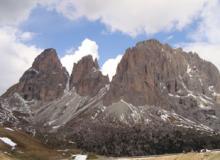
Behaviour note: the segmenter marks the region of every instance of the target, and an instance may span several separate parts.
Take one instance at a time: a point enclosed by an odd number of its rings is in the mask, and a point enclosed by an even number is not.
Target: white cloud
[[[208,2],[202,11],[200,17],[200,21],[198,25],[198,28],[192,33],[190,33],[190,38],[191,38],[195,41],[202,41],[210,43],[216,43],[220,44],[220,5],[220,1],[218,0],[212,0]]]
[[[67,54],[60,58],[63,65],[64,66],[66,67],[67,71],[71,74],[73,66],[73,64],[78,62],[81,58],[87,55],[92,55],[93,59],[99,59],[98,46],[96,42],[86,38],[86,39],[82,41],[81,45],[79,46],[77,50],[71,49],[67,51]],[[104,75],[108,75],[110,79],[111,80],[114,75],[115,75],[117,66],[120,61],[122,57],[122,55],[119,55],[115,58],[111,58],[107,60],[106,61],[101,68],[101,70]]]
[[[27,41],[31,39],[34,35],[34,33],[28,32],[23,32],[19,30],[17,26],[19,26],[23,21],[27,20],[33,8],[39,5],[46,6],[53,3],[51,0],[48,1],[44,0],[24,0],[20,1],[14,0],[1,0],[0,9],[0,58],[0,74],[1,72],[0,81],[0,95],[4,92],[12,85],[18,82],[24,71],[30,67],[34,59],[42,50],[32,45],[27,45],[22,42]]]
[[[67,54],[61,58],[61,63],[62,61],[63,66],[65,66],[68,72],[71,74],[73,66],[73,64],[78,62],[81,58],[87,55],[92,55],[94,60],[95,58],[99,59],[98,48],[98,46],[95,41],[89,40],[91,39],[86,38],[86,39],[82,41],[81,45],[79,46],[77,50],[71,49],[68,52],[67,50]]]
[[[19,34],[18,37],[21,41],[28,41],[32,39],[36,34],[32,32],[23,32]]]
[[[1,1],[0,10],[0,25],[15,25],[27,19],[32,8],[35,4],[35,1],[25,0],[22,1],[22,3],[16,0],[3,0]]]
[[[56,5],[54,4],[58,1],[56,0],[21,0],[23,1],[15,0],[1,0],[0,3],[0,26],[9,25],[17,25],[26,20],[27,20],[33,8],[37,6],[37,5],[41,5],[49,8],[52,5]]]
[[[220,41],[220,0],[198,0],[194,1],[190,0],[179,1],[173,0],[139,0],[135,1],[131,0],[109,0],[105,1],[101,0],[82,0],[78,1],[72,0],[62,0],[57,4],[56,10],[71,20],[74,20],[82,18],[86,18],[90,21],[99,21],[107,26],[108,31],[120,31],[131,36],[135,36],[139,34],[152,34],[164,31],[169,31],[180,30],[197,20],[198,27],[193,32],[188,33],[192,41],[184,42],[183,48],[197,52],[201,57],[214,63],[220,68],[220,55],[219,51]],[[109,76],[113,75],[111,71],[103,71],[104,74],[111,72]],[[166,39],[172,39],[172,35]]]
[[[198,53],[200,57],[211,62],[216,65],[216,66],[220,71],[220,45],[216,45],[200,42],[196,42],[192,43],[188,43],[184,44],[183,45],[184,50],[188,51],[192,51]]]
[[[139,1],[131,0],[109,0],[105,1],[101,0],[82,0],[78,1],[74,0],[61,0],[57,5],[57,11],[65,16],[71,20],[76,20],[76,19],[84,17],[91,21],[95,21],[98,20],[103,23],[107,26],[109,30],[114,31],[120,31],[129,35],[134,36],[143,33],[151,34],[156,33],[162,31],[169,31],[174,29],[181,30],[193,21],[198,16],[204,5],[208,0],[198,0],[194,1],[190,0],[184,0],[180,1],[174,0],[137,0]]]
[[[28,46],[24,44],[16,37],[18,30],[14,28],[8,27],[3,27],[1,28],[0,29],[0,58],[0,74],[1,72],[0,81],[0,94],[1,94],[12,85],[18,82],[19,78],[20,78],[24,71],[30,67],[34,59],[41,51],[42,50],[34,46]]]
[[[207,60],[215,64],[218,68],[220,70],[220,20],[220,1],[218,0],[213,0],[208,2],[201,13],[200,17],[200,21],[197,28],[193,32],[189,33],[189,36],[192,40],[192,42],[184,43],[183,46],[184,49],[189,51],[193,51],[199,54],[202,58]]]
[[[122,55],[118,55],[116,58],[112,58],[107,60],[103,65],[101,69],[103,74],[104,75],[108,75],[111,82],[113,76],[116,74],[116,70],[119,62],[121,61]]]

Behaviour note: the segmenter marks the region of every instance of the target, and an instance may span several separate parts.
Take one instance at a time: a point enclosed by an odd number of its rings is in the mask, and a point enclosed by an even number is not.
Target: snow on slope
[[[87,159],[87,155],[75,155],[75,159],[73,160],[86,160]]]
[[[17,144],[10,139],[6,137],[0,137],[0,140],[6,144],[12,147],[12,150],[14,150]]]

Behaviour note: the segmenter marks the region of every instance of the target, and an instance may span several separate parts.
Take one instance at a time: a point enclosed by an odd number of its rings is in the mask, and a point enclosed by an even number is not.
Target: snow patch
[[[203,104],[204,103],[200,103],[199,106],[201,109],[211,109],[211,107]]]
[[[97,68],[93,67],[92,70],[92,72],[98,72],[99,70]]]
[[[33,68],[29,68],[31,69],[27,69],[29,70],[27,71],[34,72],[37,74],[40,72]]]
[[[99,113],[95,113],[92,117],[91,115],[91,119],[94,120],[96,119]]]
[[[100,113],[105,111],[106,110],[106,106],[102,106],[98,108],[94,115],[91,116],[91,119],[94,120],[95,120]]]
[[[6,137],[0,137],[0,140],[4,142],[6,144],[12,147],[12,150],[14,150],[17,144],[15,143],[10,139]]]
[[[120,115],[120,120],[123,121],[125,120],[125,117],[123,113]]]
[[[73,155],[72,158],[73,156],[74,160],[86,160],[87,159],[87,155]],[[74,157],[75,157],[75,158],[74,159]]]
[[[199,80],[202,87],[203,85],[203,83],[201,78],[199,78]]]
[[[171,124],[173,124],[178,127],[189,128],[195,128],[197,130],[209,132],[213,132],[213,129],[203,124],[197,123],[189,119],[177,114],[174,112],[167,111],[165,110],[161,110],[160,112],[160,116],[162,120],[167,121],[169,120],[169,117],[171,117],[176,120]]]
[[[110,88],[110,84],[106,84],[105,87],[107,90],[107,92]]]
[[[208,89],[209,91],[214,92],[214,86],[209,86]]]
[[[48,124],[49,126],[53,124],[56,120],[51,120],[53,121],[49,121]]]
[[[152,120],[146,118],[145,120],[144,118],[144,122],[147,124],[149,124]]]
[[[182,124],[175,125],[178,127],[188,128],[192,128],[194,127]]]
[[[168,95],[171,97],[175,97],[180,98],[180,96],[178,95],[174,95],[170,93]]]
[[[51,127],[54,129],[56,129],[60,128],[60,125],[56,126]]]
[[[220,119],[214,115],[210,115],[211,118],[216,119]]]
[[[3,129],[6,129],[4,130],[15,131],[12,129],[7,127]]]
[[[190,65],[187,65],[187,73],[191,79],[193,77],[191,73],[192,71],[192,67],[191,69]]]
[[[103,106],[100,108],[102,112],[104,112],[106,108],[106,106]]]
[[[163,121],[167,121],[169,117],[169,116],[164,110],[161,116],[160,114],[160,116]]]

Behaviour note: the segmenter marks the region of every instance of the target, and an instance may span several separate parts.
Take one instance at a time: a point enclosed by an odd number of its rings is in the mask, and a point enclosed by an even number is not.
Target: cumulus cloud
[[[13,26],[17,25],[26,20],[29,16],[33,8],[37,6],[37,5],[41,5],[47,7],[55,5],[57,0],[21,0],[23,1],[15,0],[1,0],[0,11],[0,26],[9,25],[13,25]]]
[[[187,26],[189,24],[196,18],[197,18],[204,5],[208,0],[198,0],[194,1],[190,0],[179,1],[173,0],[165,0],[161,1],[153,0],[140,0],[136,1],[132,0],[109,0],[105,1],[101,0],[82,0],[78,1],[72,0],[62,0],[58,3],[56,8],[58,12],[62,14],[71,20],[76,20],[76,19],[84,17],[91,21],[99,20],[99,21],[107,26],[109,30],[114,31],[120,31],[129,35],[134,36],[142,33],[153,34],[161,31],[180,30]]]
[[[2,94],[7,88],[16,83],[17,83],[24,71],[30,67],[34,59],[41,51],[42,50],[34,46],[28,46],[22,43],[17,37],[17,32],[21,32],[17,30],[17,29],[9,27],[0,28],[0,58],[0,74],[1,72],[0,81],[0,94]]]
[[[117,57],[109,59],[104,63],[101,69],[101,70],[103,74],[104,75],[108,75],[110,80],[111,81],[113,77],[116,73],[116,70],[119,62],[121,61],[122,55],[118,55]]]
[[[35,1],[33,4],[33,1],[27,0],[22,1],[22,3],[16,0],[3,0],[1,1],[0,10],[0,24],[3,25],[14,25],[23,21],[27,18],[32,8],[35,4]]]
[[[87,55],[92,55],[93,59],[99,59],[98,46],[98,44],[94,41],[87,38],[86,39],[82,41],[81,45],[75,50],[76,49],[71,49],[62,57],[61,58],[62,65],[66,67],[67,71],[71,74],[73,66],[73,64],[78,62],[81,58]],[[117,57],[108,59],[103,65],[101,68],[101,70],[104,75],[108,75],[110,79],[111,80],[114,75],[115,75],[118,63],[119,63],[122,57],[122,55],[118,55]]]
[[[22,42],[31,39],[34,34],[30,32],[23,32],[19,30],[17,26],[27,19],[30,15],[31,11],[37,4],[41,5],[48,4],[42,0],[32,0],[34,1],[26,0],[21,1],[13,0],[1,0],[0,11],[0,55],[1,59],[0,60],[0,74],[1,72],[0,81],[0,95],[4,92],[12,85],[18,82],[20,77],[26,69],[30,67],[34,59],[42,50],[33,45],[27,45]]]
[[[200,20],[198,24],[198,26],[195,31],[192,32],[194,33],[190,33],[190,38],[194,40],[195,41],[202,41],[210,43],[216,43],[220,44],[220,9],[219,11],[220,5],[220,1],[218,0],[213,0],[208,2],[202,11],[200,16]]]
[[[200,57],[211,62],[217,66],[219,70],[220,68],[220,45],[215,45],[202,42],[195,42],[193,43],[189,43],[183,44],[183,48],[187,51],[192,51],[197,53],[201,56]]]
[[[32,39],[36,34],[32,32],[22,32],[18,34],[18,38],[22,41],[28,41]]]
[[[81,58],[87,55],[92,55],[93,59],[99,59],[98,48],[98,46],[95,41],[89,40],[91,39],[86,38],[86,39],[82,41],[81,45],[79,46],[77,50],[71,49],[68,52],[67,50],[67,54],[61,58],[61,63],[62,61],[63,66],[65,66],[68,72],[71,74],[73,66],[73,64],[78,62]]]
[[[192,32],[191,32],[189,36],[192,40],[192,41],[187,43],[183,43],[182,45],[185,50],[197,52],[202,58],[210,61],[214,63],[218,68],[220,71],[220,29],[219,31],[220,25],[220,20],[219,22],[220,16],[220,9],[219,11],[220,5],[220,1],[218,0],[213,0],[208,2],[201,13],[200,17],[200,21],[197,28]]]

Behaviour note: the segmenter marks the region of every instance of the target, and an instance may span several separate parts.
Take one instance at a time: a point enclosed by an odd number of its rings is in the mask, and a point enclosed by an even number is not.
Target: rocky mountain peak
[[[34,100],[50,101],[55,99],[63,95],[64,89],[66,88],[66,84],[68,79],[68,74],[66,70],[62,65],[58,57],[55,49],[46,49],[35,59],[32,65],[32,67],[27,70],[20,79],[19,82],[7,90],[7,92],[1,97],[8,97],[14,94],[14,93],[18,93],[26,100],[31,100],[36,99]]]
[[[47,49],[45,49],[34,61],[32,65],[32,69],[33,68],[39,71],[55,70],[63,67],[62,66],[62,65],[58,57],[55,49],[51,48]]]
[[[74,64],[72,73],[70,79],[70,88],[71,88],[75,87],[78,94],[85,96],[90,95],[88,96],[93,96],[102,88],[107,84],[109,83],[109,80],[107,76],[103,76],[99,68],[97,61],[97,59],[93,60],[93,57],[90,55],[83,57],[79,62]]]
[[[214,86],[217,90],[220,83],[220,78],[219,73],[216,67],[208,62],[205,61],[198,57],[198,55],[193,53],[187,53],[179,49],[173,49],[167,44],[163,44],[156,40],[149,40],[137,43],[135,47],[127,49],[122,59],[117,68],[116,76],[114,76],[110,86],[110,90],[105,97],[104,104],[108,105],[118,101],[122,99],[134,105],[138,106],[147,104],[150,105],[167,105],[164,103],[168,103],[167,96],[170,94],[176,95],[181,94],[186,96],[190,91],[195,92],[195,94],[203,93],[208,95],[210,94],[208,90],[208,86]],[[211,79],[207,77],[214,77]],[[207,91],[206,93],[203,91]],[[207,68],[203,67],[206,66]]]

